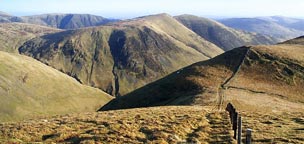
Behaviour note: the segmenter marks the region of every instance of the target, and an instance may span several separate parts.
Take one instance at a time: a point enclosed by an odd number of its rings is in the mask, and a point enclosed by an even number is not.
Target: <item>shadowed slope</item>
[[[0,51],[0,121],[8,121],[33,118],[33,117],[50,115],[89,111],[94,111],[112,99],[109,95],[97,89],[82,85],[72,78],[29,57],[16,54],[11,54]]]
[[[245,47],[234,49],[207,61],[197,63],[177,71],[162,79],[147,85],[123,97],[115,99],[100,109],[102,110],[117,109],[138,107],[142,107],[162,105],[214,105],[222,108],[226,102],[231,101],[237,105],[245,109],[258,109],[262,107],[266,110],[303,110],[304,106],[303,88],[304,84],[304,47],[300,45],[294,45],[280,44],[282,45],[264,46],[259,46]],[[276,104],[276,107],[271,107]]]
[[[242,31],[231,28],[210,19],[195,16],[191,15],[179,15],[181,16],[176,16],[175,18],[187,27],[192,30],[199,35],[209,41],[215,44],[220,47],[225,51],[230,50],[234,48],[246,45],[270,44],[274,44],[278,42],[278,40],[277,39],[266,36],[259,34]]]
[[[169,15],[163,14],[150,16],[119,22],[106,26],[63,32],[39,37],[25,43],[19,50],[23,54],[31,56],[78,79],[81,83],[99,88],[115,96],[123,95],[146,84],[162,77],[169,73],[195,62],[208,59],[222,53],[222,50],[213,44],[203,39],[185,27]]]
[[[123,97],[117,98],[113,100],[102,108],[102,110],[115,109],[127,108],[142,107],[164,105],[187,105],[194,104],[196,99],[201,101],[196,104],[205,105],[217,98],[217,94],[218,88],[223,81],[232,74],[232,71],[241,60],[243,56],[246,52],[248,48],[242,48],[227,52],[212,59],[194,64],[190,66],[181,69],[155,82],[149,84],[130,93]]]

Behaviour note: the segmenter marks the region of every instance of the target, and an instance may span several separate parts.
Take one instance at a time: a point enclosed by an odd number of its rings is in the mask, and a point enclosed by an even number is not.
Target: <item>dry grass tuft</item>
[[[233,143],[237,142],[232,138],[233,134],[228,113],[223,111],[212,111],[211,107],[191,106],[167,106],[165,107],[158,107],[142,108],[91,113],[74,114],[59,116],[54,116],[49,118],[29,120],[17,123],[4,123],[0,124],[0,143],[32,143],[36,142],[51,143],[143,143],[161,143],[165,144],[170,143]],[[253,143],[304,143],[303,135],[304,121],[303,112],[298,112],[268,113],[241,111],[243,122],[243,141],[245,138],[245,131],[247,127],[253,129]]]
[[[250,112],[245,112],[241,114],[245,118],[243,121],[243,133],[245,133],[245,128],[249,128],[253,129],[252,141],[255,143],[304,143],[304,113],[302,112],[298,112],[270,113],[266,113],[254,112],[256,113]],[[245,139],[244,134],[243,137]]]
[[[159,107],[123,110],[111,111],[95,113],[88,113],[59,116],[55,116],[47,119],[43,119],[20,122],[21,123],[9,123],[1,124],[0,138],[0,142],[12,142],[16,141],[25,142],[43,142],[48,143],[52,142],[61,143],[92,143],[96,142],[107,143],[201,143],[232,142],[231,136],[229,132],[231,126],[228,121],[226,112],[216,113],[209,113],[207,108],[196,106],[180,106],[178,107]]]

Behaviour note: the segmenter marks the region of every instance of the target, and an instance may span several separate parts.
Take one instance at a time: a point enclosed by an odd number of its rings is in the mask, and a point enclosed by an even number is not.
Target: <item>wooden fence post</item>
[[[241,144],[242,128],[242,121],[241,116],[239,113],[238,120],[238,125],[237,129],[238,131],[237,144]]]
[[[237,124],[238,120],[238,113],[234,111],[233,114],[234,114],[233,117],[233,125],[234,135],[234,139],[237,139],[237,126],[238,122]]]
[[[246,144],[251,144],[251,141],[252,129],[247,129],[246,132]]]

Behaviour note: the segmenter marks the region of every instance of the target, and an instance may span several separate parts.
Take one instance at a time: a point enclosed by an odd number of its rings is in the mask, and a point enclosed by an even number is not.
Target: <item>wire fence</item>
[[[230,121],[232,125],[232,130],[234,131],[234,135],[233,138],[236,139],[238,144],[241,144],[242,140],[242,119],[241,115],[237,112],[234,106],[230,103],[228,103],[226,108],[227,109],[225,110],[229,112],[230,120]],[[245,143],[247,144],[251,144],[252,129],[246,129],[246,136]]]

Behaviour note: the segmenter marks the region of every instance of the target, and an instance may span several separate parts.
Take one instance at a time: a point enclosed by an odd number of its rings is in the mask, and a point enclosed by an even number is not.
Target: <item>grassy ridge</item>
[[[0,99],[1,97],[0,106],[0,121],[7,121],[25,119],[41,116],[59,114],[87,111],[95,111],[100,106],[108,102],[111,98],[110,96],[100,90],[79,84],[76,80],[29,57],[16,54],[11,54],[4,52],[0,52]]]

